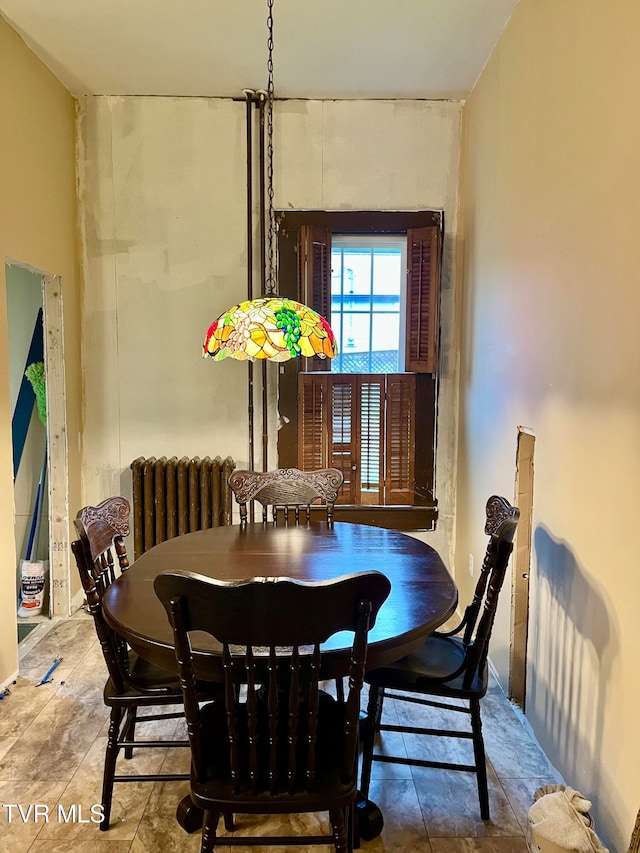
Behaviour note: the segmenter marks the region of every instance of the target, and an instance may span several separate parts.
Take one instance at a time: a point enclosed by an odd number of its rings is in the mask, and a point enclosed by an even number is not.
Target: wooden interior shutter
[[[331,303],[331,229],[316,226],[300,225],[298,248],[298,267],[299,289],[301,301],[315,310],[330,322]],[[315,357],[305,359],[305,371],[329,370],[330,366],[325,359]]]
[[[407,230],[407,257],[408,261],[407,284],[406,359],[405,366],[406,371],[432,373],[436,372],[438,341],[439,319],[440,264],[440,226],[431,226],[422,228]]]
[[[387,378],[386,411],[386,504],[413,504],[415,473],[415,400],[416,376],[409,374],[389,374]]]
[[[416,385],[415,405],[416,409],[415,471],[414,506],[437,506],[433,492],[434,476],[435,436],[436,392],[436,379],[435,374],[415,373]]]
[[[360,445],[359,464],[360,504],[384,504],[384,433],[385,379],[384,375],[362,375],[360,379]]]
[[[298,447],[297,466],[303,470],[314,470],[327,467],[337,468],[344,474],[344,484],[338,496],[338,503],[358,503],[358,452],[359,434],[357,377],[314,373],[299,373],[298,378]]]
[[[354,376],[336,374],[327,377],[329,385],[330,407],[329,466],[339,469],[343,473],[344,483],[338,498],[338,503],[360,503],[359,492],[359,461],[358,457],[360,426],[358,418],[359,404],[358,377]]]
[[[328,409],[327,376],[300,373],[298,377],[298,467],[302,470],[312,470],[328,467],[327,441],[328,437]]]

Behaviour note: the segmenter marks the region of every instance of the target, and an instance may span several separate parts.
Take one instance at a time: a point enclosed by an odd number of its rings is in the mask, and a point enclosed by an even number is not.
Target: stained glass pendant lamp
[[[244,360],[266,359],[281,362],[300,356],[310,357],[333,358],[337,352],[334,334],[326,319],[309,307],[292,300],[270,296],[242,302],[231,308],[213,322],[207,333],[203,348],[203,356],[221,360],[228,357]]]

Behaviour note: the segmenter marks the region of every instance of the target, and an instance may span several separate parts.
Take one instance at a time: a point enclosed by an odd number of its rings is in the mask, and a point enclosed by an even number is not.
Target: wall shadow
[[[619,650],[619,631],[614,611],[604,590],[584,569],[567,543],[554,537],[548,529],[539,524],[534,531],[538,611],[536,615],[538,623],[529,657],[535,675],[528,691],[528,714],[541,733],[540,741],[548,756],[562,774],[567,784],[580,790],[582,784],[589,787],[581,792],[591,799],[600,790],[606,758],[602,753],[603,716],[607,700],[607,688],[612,663]],[[594,798],[593,814],[598,822],[598,804]],[[606,815],[601,815],[603,825],[611,824]]]

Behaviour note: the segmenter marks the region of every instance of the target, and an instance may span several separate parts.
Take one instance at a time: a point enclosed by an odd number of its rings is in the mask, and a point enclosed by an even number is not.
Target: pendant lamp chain
[[[335,336],[327,320],[312,308],[289,298],[281,298],[278,294],[277,222],[274,209],[273,124],[274,91],[273,72],[273,0],[267,0],[268,89],[259,91],[260,121],[260,207],[260,237],[261,265],[264,260],[264,294],[257,298],[251,298],[250,287],[248,297],[221,314],[208,328],[202,349],[202,355],[218,361],[230,357],[240,360],[285,362],[291,359],[317,357],[332,359],[338,354]],[[256,92],[248,89],[244,91],[247,108],[248,261],[252,257],[250,249],[253,232],[251,185],[251,104],[255,102]],[[253,469],[253,373],[249,371],[249,404],[250,466]],[[263,463],[267,461],[268,418],[263,420]],[[266,371],[263,375],[263,414],[267,412],[265,391],[267,387]],[[252,265],[249,261],[247,268],[250,286]]]
[[[268,75],[267,96],[267,197],[268,208],[267,213],[267,268],[266,295],[277,295],[277,283],[276,228],[274,207],[273,172],[273,116],[274,94],[273,65],[273,6],[274,0],[267,0],[268,11],[267,20],[268,37],[267,42],[268,55],[267,64]]]

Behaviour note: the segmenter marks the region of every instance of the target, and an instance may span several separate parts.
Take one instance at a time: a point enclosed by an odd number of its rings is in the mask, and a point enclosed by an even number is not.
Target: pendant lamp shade
[[[219,360],[229,357],[244,360],[264,359],[281,362],[300,356],[311,357],[332,358],[338,353],[334,334],[327,320],[310,307],[286,298],[268,296],[243,302],[232,307],[212,323],[207,332],[202,351],[203,356]]]

